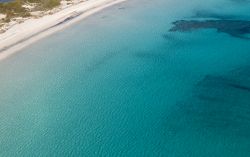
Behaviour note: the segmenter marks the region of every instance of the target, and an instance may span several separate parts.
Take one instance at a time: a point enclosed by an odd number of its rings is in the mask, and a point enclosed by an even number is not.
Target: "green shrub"
[[[22,5],[28,2],[29,3],[35,3],[36,5],[34,11],[44,11],[52,9],[60,5],[61,0],[16,0],[14,1],[2,3],[0,1],[0,13],[7,15],[5,16],[7,17],[3,20],[6,22],[7,22],[11,21],[9,20],[15,17],[26,17],[30,16],[30,15],[29,11],[25,9]]]

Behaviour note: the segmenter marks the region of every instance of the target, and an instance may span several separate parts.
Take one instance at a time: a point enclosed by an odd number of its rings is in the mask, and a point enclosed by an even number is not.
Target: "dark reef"
[[[172,118],[178,119],[178,123],[170,125],[174,127],[186,126],[186,124],[191,124],[187,127],[183,128],[183,130],[188,129],[202,130],[205,132],[214,132],[221,136],[231,136],[240,137],[246,139],[250,139],[250,100],[249,102],[250,94],[250,67],[245,67],[243,68],[239,68],[224,74],[218,75],[208,75],[203,78],[195,85],[191,96],[185,100],[180,102],[174,110],[172,114],[168,118],[168,120]]]
[[[225,14],[218,13],[206,11],[202,10],[203,11],[199,10],[201,11],[196,11],[194,14],[193,18],[210,18],[223,20],[227,20],[231,19],[230,20],[238,18],[238,16]]]
[[[215,29],[219,32],[227,33],[228,34],[234,37],[236,37],[244,39],[249,39],[250,41],[250,37],[248,37],[246,36],[250,34],[250,21],[238,20],[208,20],[204,21],[192,20],[189,21],[185,20],[180,20],[172,23],[175,25],[168,31],[172,32],[179,31],[184,32],[196,30],[201,29]]]

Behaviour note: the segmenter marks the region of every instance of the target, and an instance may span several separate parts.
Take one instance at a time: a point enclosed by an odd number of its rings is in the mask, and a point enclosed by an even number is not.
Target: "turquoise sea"
[[[180,0],[129,0],[126,2],[113,6],[93,15],[82,21],[50,36],[22,50],[13,56],[0,62],[0,157],[26,156],[45,156],[83,156],[90,157],[94,156],[121,157],[145,156],[186,157],[250,157],[250,23],[250,0],[211,0],[207,1],[195,0],[190,1]]]

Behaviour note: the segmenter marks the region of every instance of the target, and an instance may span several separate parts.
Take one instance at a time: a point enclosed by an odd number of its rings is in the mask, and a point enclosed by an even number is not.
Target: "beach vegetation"
[[[13,1],[1,3],[0,1],[0,14],[3,14],[7,16],[3,19],[2,18],[2,22],[10,22],[11,20],[12,19],[18,17],[27,17],[31,16],[30,12],[35,11],[45,11],[50,10],[60,5],[61,0],[15,0]],[[26,8],[25,5],[30,5],[34,6],[32,9]]]

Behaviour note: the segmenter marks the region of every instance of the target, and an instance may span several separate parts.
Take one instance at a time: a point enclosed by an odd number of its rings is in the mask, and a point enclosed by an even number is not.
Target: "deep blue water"
[[[0,63],[0,156],[128,156],[209,157],[250,157],[250,44],[248,28],[250,1],[224,0],[214,0],[206,1],[194,0],[188,3],[183,0],[128,0],[130,1],[109,8],[90,17],[66,29],[36,43]],[[171,23],[180,20],[186,20],[174,31],[168,31],[175,26]]]

